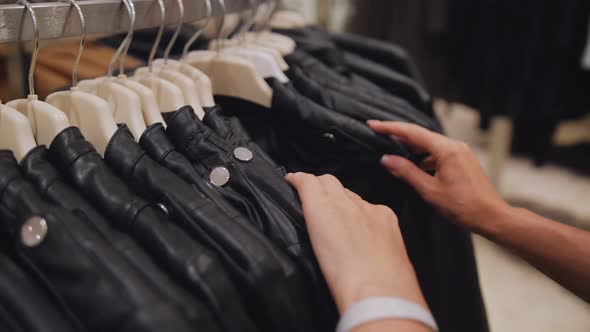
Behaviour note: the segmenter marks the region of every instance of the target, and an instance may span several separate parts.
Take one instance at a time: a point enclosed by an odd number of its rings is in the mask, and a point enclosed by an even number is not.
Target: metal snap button
[[[209,178],[211,183],[216,186],[221,187],[228,183],[228,182],[230,178],[230,173],[228,169],[224,167],[217,167],[211,172]]]
[[[233,153],[235,157],[235,158],[243,162],[248,162],[252,160],[253,158],[253,154],[251,150],[247,148],[243,147],[239,147],[235,149],[234,149]]]
[[[162,210],[166,215],[169,215],[169,212],[166,206],[161,203],[156,203],[156,206]]]
[[[47,234],[48,230],[48,226],[46,220],[38,216],[34,216],[27,219],[23,225],[21,229],[21,240],[24,245],[30,247],[34,247],[38,245],[43,241]]]
[[[334,134],[330,133],[325,133],[321,136],[328,142],[334,144],[336,143],[336,138]]]

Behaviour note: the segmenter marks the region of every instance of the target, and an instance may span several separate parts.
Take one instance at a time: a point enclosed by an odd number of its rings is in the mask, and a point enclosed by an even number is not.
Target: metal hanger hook
[[[157,0],[160,10],[160,24],[154,45],[153,45],[149,55],[148,62],[149,71],[152,72],[153,62],[154,59],[156,54],[157,49],[161,41],[165,25],[165,18],[166,14],[165,5],[163,0]]]
[[[86,25],[84,16],[80,7],[75,0],[60,0],[67,3],[68,3],[75,8],[79,18],[81,29],[81,35],[78,52],[77,53],[73,67],[72,74],[72,85],[73,87],[77,86],[78,80],[78,69],[81,58],[85,44],[86,40]]]
[[[225,20],[226,8],[224,0],[218,0],[219,6],[220,4],[221,13],[220,22],[218,25],[217,35],[216,38],[217,42],[216,49],[217,52],[220,52],[221,48],[221,44],[222,40],[221,36],[225,24]]]
[[[194,43],[199,38],[203,31],[209,24],[211,20],[212,16],[212,7],[211,0],[205,0],[206,8],[207,12],[206,13],[206,18],[207,18],[204,25],[197,30],[185,45],[183,49],[182,56],[183,58],[187,55],[190,48]]]
[[[130,23],[128,32],[125,38],[115,53],[112,57],[109,64],[107,77],[111,78],[113,73],[115,63],[120,56],[125,51],[124,55],[120,62],[120,66],[124,68],[124,58],[127,52],[126,47],[128,50],[128,44],[130,45],[133,34],[133,30],[135,25],[135,8],[131,0],[122,0],[123,3],[127,12]],[[120,71],[123,73],[123,70]]]
[[[255,29],[257,31],[263,31],[268,29],[269,27],[270,22],[274,13],[278,6],[278,1],[276,0],[268,0],[269,5],[266,17],[262,24],[258,25]]]
[[[182,28],[182,24],[184,23],[184,7],[183,0],[177,0],[177,2],[179,9],[179,20],[175,31],[165,50],[164,57],[164,63],[166,64],[167,62],[172,48],[177,39]]]
[[[18,0],[17,4],[23,5],[30,15],[32,20],[34,36],[34,41],[33,52],[31,57],[31,61],[29,69],[28,77],[29,91],[29,95],[35,95],[34,75],[37,59],[39,48],[39,30],[38,25],[37,18],[31,5],[28,1],[24,0]],[[19,42],[22,37],[22,27],[19,32]]]

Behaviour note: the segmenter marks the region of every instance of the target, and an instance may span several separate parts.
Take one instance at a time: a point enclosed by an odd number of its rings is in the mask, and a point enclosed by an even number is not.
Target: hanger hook
[[[67,3],[68,3],[75,8],[79,18],[81,29],[81,35],[79,47],[75,60],[73,67],[72,74],[72,85],[73,87],[77,86],[78,80],[78,69],[81,58],[85,44],[86,40],[86,25],[84,16],[80,7],[75,0],[60,0]]]
[[[185,45],[183,49],[182,55],[183,59],[188,53],[191,47],[194,43],[199,38],[203,31],[209,24],[211,20],[212,16],[212,7],[211,0],[205,0],[206,8],[207,12],[206,13],[206,19],[207,17],[205,24],[197,30]]]
[[[222,34],[225,23],[225,18],[226,10],[225,1],[223,0],[218,0],[219,6],[220,4],[221,13],[220,22],[218,25],[216,40],[217,38],[216,52],[220,52],[221,48],[220,44],[222,40],[221,35]]]
[[[149,71],[152,72],[153,63],[156,53],[158,47],[162,38],[163,33],[165,25],[165,17],[166,13],[165,6],[163,0],[157,0],[160,10],[160,24],[154,45],[153,45],[149,55],[148,62]]]
[[[238,39],[240,39],[243,41],[247,40],[246,39],[246,34],[254,24],[260,7],[261,2],[260,2],[256,0],[248,0],[248,4],[252,7],[251,12],[249,16],[246,20],[245,22],[240,28],[238,32]]]
[[[128,43],[130,44],[133,33],[133,29],[135,24],[135,9],[133,3],[129,0],[122,0],[127,12],[130,23],[129,25],[129,29],[128,33],[123,41],[115,53],[112,57],[108,68],[108,72],[107,77],[111,78],[113,73],[114,67],[115,62],[121,55]],[[124,59],[120,60],[124,62]],[[126,50],[125,55],[126,57]]]
[[[131,44],[133,38],[134,30],[135,26],[136,16],[135,6],[133,0],[127,0],[129,6],[131,10],[132,14],[133,17],[132,22],[130,25],[130,29],[127,36],[126,37],[125,48],[124,48],[119,62],[120,64],[119,74],[124,74],[125,72],[125,68],[124,66],[127,54]]]
[[[165,50],[164,57],[164,63],[166,64],[167,62],[172,48],[177,39],[182,28],[182,24],[184,23],[184,7],[183,0],[177,0],[178,5],[179,9],[179,21],[177,25],[176,29],[174,33]]]
[[[268,8],[267,14],[262,24],[258,25],[259,26],[255,28],[256,30],[257,31],[263,31],[267,29],[268,29],[270,22],[275,11],[278,5],[278,1],[276,0],[268,0],[269,5]]]
[[[29,95],[35,95],[34,79],[34,75],[37,59],[39,48],[39,30],[38,25],[37,18],[31,5],[28,1],[24,0],[18,0],[17,3],[24,6],[29,13],[31,17],[33,26],[34,36],[34,43],[33,52],[31,57],[31,61],[29,69],[28,77],[29,91]],[[22,27],[19,32],[19,41],[22,37]]]

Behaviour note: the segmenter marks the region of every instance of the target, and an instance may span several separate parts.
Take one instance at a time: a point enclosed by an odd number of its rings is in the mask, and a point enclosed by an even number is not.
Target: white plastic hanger
[[[275,12],[270,21],[270,27],[277,29],[291,29],[302,28],[307,25],[305,18],[300,14],[296,12],[292,11],[282,10],[278,10],[280,11]]]
[[[289,69],[288,65],[277,48],[259,42],[256,38],[256,34],[247,33],[255,24],[260,6],[255,3],[254,0],[249,0],[252,6],[252,13],[250,16],[242,26],[239,31],[236,38],[219,40],[212,40],[209,44],[209,49],[217,49],[221,48],[225,50],[230,50],[236,48],[247,48],[258,52],[265,53],[272,56],[274,60],[282,71],[285,71]]]
[[[105,149],[110,139],[117,130],[117,126],[108,103],[104,100],[98,97],[83,91],[76,87],[77,81],[77,70],[85,43],[86,29],[84,17],[80,8],[74,0],[63,0],[73,5],[78,14],[82,31],[79,48],[72,71],[72,88],[68,91],[62,91],[51,94],[46,98],[47,102],[61,109],[69,119],[73,125],[78,126],[87,140],[92,143],[99,153],[104,156]]]
[[[34,138],[31,125],[27,117],[11,107],[5,105],[4,106],[0,100],[0,149],[7,149],[12,151],[19,163],[27,153],[36,147],[36,142]]]
[[[184,97],[181,90],[177,86],[170,82],[159,77],[152,72],[152,65],[155,54],[163,34],[165,18],[165,7],[162,0],[158,0],[158,4],[160,5],[161,23],[156,38],[155,42],[150,52],[148,63],[147,71],[139,74],[136,73],[131,79],[141,84],[150,90],[154,96],[160,113],[174,111],[184,106]]]
[[[247,36],[251,36],[255,42],[261,45],[275,48],[284,56],[293,53],[296,47],[296,42],[291,38],[285,35],[274,33],[270,30],[270,23],[272,18],[275,13],[275,10],[277,6],[277,0],[269,0],[265,7],[267,8],[266,17],[262,22],[262,24],[255,25],[255,33],[247,33]]]
[[[165,50],[164,59],[164,65],[156,67],[152,67],[152,72],[158,76],[178,86],[182,92],[184,99],[184,104],[191,106],[199,118],[204,117],[204,111],[202,107],[196,83],[194,80],[180,72],[168,67],[167,62],[172,48],[181,30],[184,16],[184,7],[183,0],[178,0],[179,14],[179,21],[175,31]],[[148,71],[145,69],[137,69],[135,75],[140,76]]]
[[[123,123],[127,125],[136,140],[139,140],[146,128],[146,123],[143,117],[140,98],[134,91],[116,82],[112,76],[114,64],[132,38],[135,21],[135,9],[132,0],[122,0],[128,12],[130,23],[130,29],[125,39],[113,56],[109,65],[108,76],[90,80],[86,80],[79,82],[78,86],[80,90],[93,94],[107,101],[117,123]],[[120,61],[121,68],[124,68],[123,60]]]
[[[263,54],[245,50],[240,52],[241,56],[239,57],[234,54],[223,53],[218,50],[218,54],[202,53],[194,57],[190,56],[195,52],[188,53],[186,62],[196,67],[206,73],[212,80],[214,93],[219,95],[235,97],[250,101],[266,107],[270,107],[272,103],[272,89],[264,80],[265,77],[273,77],[281,79],[280,75],[285,76],[269,54]],[[220,36],[224,22],[224,15],[221,18],[218,30],[218,39]],[[223,15],[225,12],[225,5],[224,0],[219,0]]]
[[[128,88],[137,94],[140,100],[142,113],[146,125],[150,125],[156,123],[160,123],[166,128],[165,120],[162,117],[155,95],[151,89],[136,81],[128,79],[124,72],[124,61],[129,48],[131,44],[131,39],[126,44],[120,63],[120,74],[115,78],[115,82]],[[157,0],[160,8],[162,22],[165,18],[165,9],[163,0]],[[152,59],[150,56],[150,62]]]
[[[25,0],[19,0],[18,3],[24,6],[31,16],[34,30],[34,47],[28,76],[29,88],[29,94],[26,99],[16,99],[6,105],[26,115],[30,123],[35,138],[38,144],[48,146],[61,131],[70,126],[70,124],[65,114],[57,108],[49,104],[39,100],[35,93],[34,84],[34,74],[39,46],[39,33],[37,19],[30,3]]]
[[[200,100],[203,107],[211,107],[215,106],[215,102],[213,98],[212,85],[211,81],[208,76],[196,68],[184,62],[183,60],[187,55],[190,48],[202,33],[203,28],[199,28],[184,46],[180,62],[178,60],[168,59],[166,64],[166,59],[158,59],[153,62],[153,66],[160,67],[166,65],[167,68],[178,71],[192,79],[196,84]],[[207,11],[206,15],[207,19],[204,26],[207,26],[211,19],[212,10],[211,1],[209,0],[205,0]]]

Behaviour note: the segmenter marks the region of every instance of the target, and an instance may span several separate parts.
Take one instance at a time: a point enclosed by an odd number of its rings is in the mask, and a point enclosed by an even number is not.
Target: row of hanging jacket
[[[587,92],[590,88],[590,73],[583,63],[588,42],[588,25],[590,21],[590,2],[582,0],[502,1],[485,0],[476,2],[468,0],[383,0],[369,2],[357,0],[355,4],[355,14],[350,25],[352,31],[399,43],[408,49],[416,58],[425,75],[426,84],[435,96],[466,104],[480,112],[482,128],[487,129],[493,116],[506,115],[514,121],[513,151],[531,156],[538,163],[549,161],[575,163],[572,159],[583,158],[588,154],[568,155],[569,160],[554,159],[552,141],[556,129],[561,121],[578,118],[588,114]]]
[[[297,27],[299,21],[284,12],[275,32],[261,30],[254,13],[266,10],[267,22],[275,8],[261,4],[242,24],[235,38],[209,40],[209,47],[189,51],[202,29],[189,36],[176,59],[168,58],[181,31],[182,1],[178,1],[180,18],[161,59],[154,60],[165,25],[141,38],[152,38],[153,48],[145,55],[149,66],[136,69],[133,75],[112,76],[115,59],[111,61],[109,76],[77,82],[75,63],[72,87],[49,95],[44,103],[33,95],[0,106],[0,229],[2,240],[0,284],[0,327],[7,331],[289,331],[333,331],[339,316],[312,250],[297,192],[283,179],[287,172],[303,171],[319,175],[329,173],[338,177],[344,185],[370,202],[389,206],[397,212],[407,249],[427,301],[441,331],[488,331],[470,235],[442,218],[416,192],[387,173],[378,162],[383,154],[398,154],[417,162],[425,156],[414,155],[402,142],[372,132],[365,120],[374,119],[411,122],[442,133],[441,126],[433,114],[431,97],[418,82],[418,71],[405,51],[397,46],[351,35],[333,34],[315,27]],[[116,52],[123,60],[131,45],[133,32],[130,28]],[[131,23],[135,18],[132,1],[123,0]],[[76,2],[70,2],[82,19],[83,14]],[[22,1],[31,16],[35,9]],[[162,18],[167,8],[159,1]],[[30,73],[36,69],[34,52]]]

